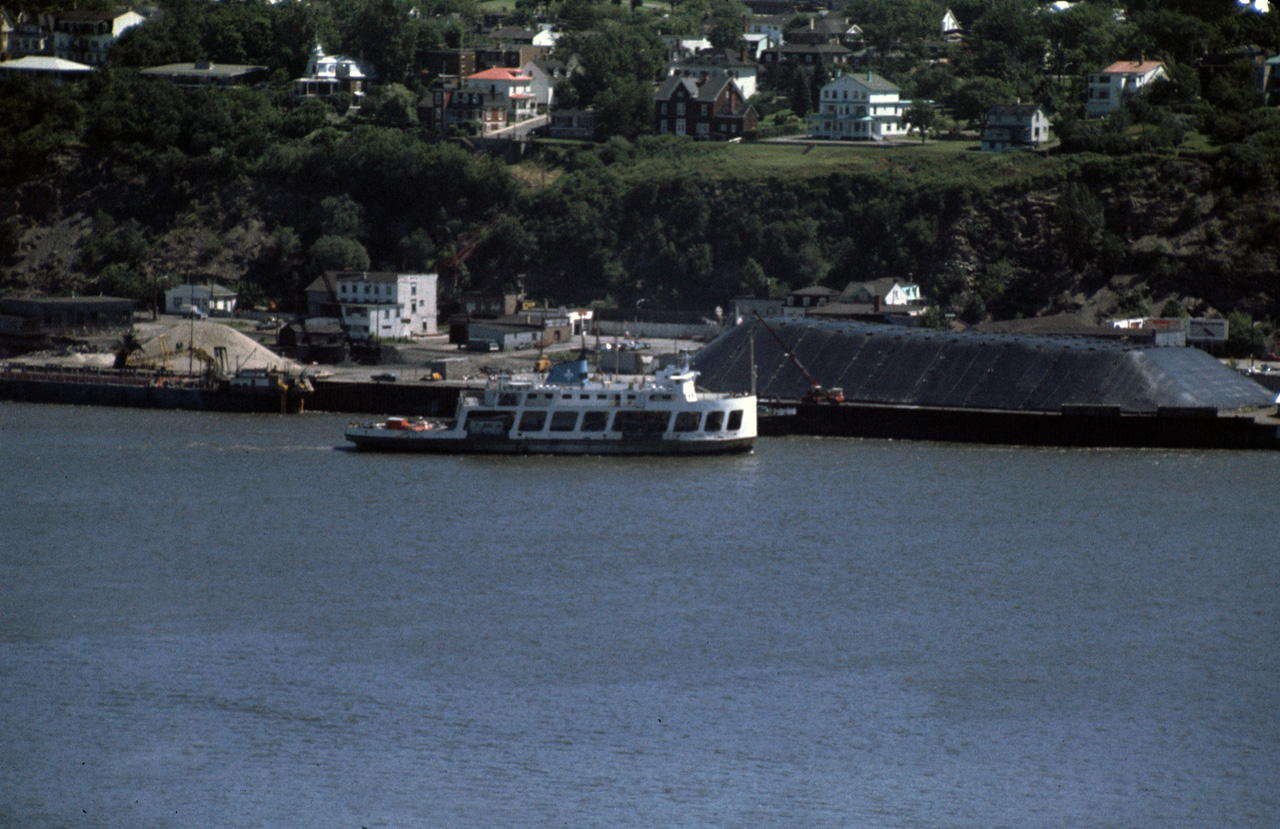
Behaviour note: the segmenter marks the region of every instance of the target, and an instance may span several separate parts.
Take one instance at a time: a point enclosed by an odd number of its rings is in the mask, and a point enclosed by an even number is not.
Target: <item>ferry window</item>
[[[606,429],[608,418],[608,412],[600,411],[588,411],[583,414],[581,429],[584,432],[602,432]]]
[[[519,431],[528,432],[541,431],[545,425],[547,412],[543,411],[527,411],[522,414],[519,424]]]
[[[605,394],[598,394],[596,399],[605,400],[609,397]]]
[[[671,417],[669,412],[626,410],[615,414],[612,430],[618,432],[638,432],[644,434],[660,434],[666,431]]]
[[[721,430],[723,419],[723,412],[708,412],[704,428],[705,432],[717,432]]]
[[[576,427],[578,416],[578,412],[568,411],[558,411],[553,413],[550,425],[550,431],[563,432],[573,431]]]
[[[498,405],[503,406],[515,406],[519,405],[519,395],[512,393],[503,393],[499,395]]]
[[[727,428],[728,431],[735,431],[741,428],[743,417],[743,412],[740,408],[735,410],[731,411],[728,419]]]
[[[466,416],[465,429],[469,436],[489,436],[498,437],[506,435],[514,421],[514,413],[491,410],[475,410]]]
[[[690,432],[697,431],[700,424],[700,412],[683,411],[677,413],[674,426],[673,428],[675,432]]]

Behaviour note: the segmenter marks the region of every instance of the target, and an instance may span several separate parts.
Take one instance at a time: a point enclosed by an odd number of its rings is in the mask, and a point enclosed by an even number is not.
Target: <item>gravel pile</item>
[[[185,321],[169,324],[150,325],[138,333],[142,342],[141,351],[150,362],[162,359],[165,352],[169,351],[169,368],[176,372],[185,372],[189,363],[187,349],[194,345],[216,359],[219,355],[218,349],[224,349],[226,370],[231,373],[244,369],[275,369],[298,374],[304,367],[295,361],[280,356],[253,339],[225,325],[207,321]],[[199,374],[205,368],[198,359],[194,364],[194,371]]]

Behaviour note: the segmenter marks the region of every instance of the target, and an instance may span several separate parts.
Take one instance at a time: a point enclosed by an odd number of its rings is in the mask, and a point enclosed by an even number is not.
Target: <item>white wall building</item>
[[[1120,61],[1110,65],[1099,73],[1089,75],[1086,108],[1086,116],[1093,117],[1106,115],[1121,107],[1126,100],[1138,94],[1154,81],[1168,78],[1164,65],[1157,61]]]
[[[842,76],[826,84],[821,91],[818,111],[808,119],[807,137],[840,140],[865,140],[880,141],[891,138],[905,137],[910,129],[904,118],[913,102],[899,100],[899,88],[880,76],[868,73]]]
[[[237,293],[219,285],[211,284],[194,285],[184,284],[165,291],[165,308],[168,313],[179,314],[194,309],[210,316],[232,316],[236,310]]]
[[[54,37],[54,51],[56,57],[93,66],[103,65],[107,62],[110,50],[117,39],[127,30],[145,22],[144,16],[130,10],[108,12],[69,10],[58,14]]]
[[[437,274],[404,274],[380,272],[341,272],[334,275],[340,317],[351,338],[355,340],[399,339],[437,334]]]

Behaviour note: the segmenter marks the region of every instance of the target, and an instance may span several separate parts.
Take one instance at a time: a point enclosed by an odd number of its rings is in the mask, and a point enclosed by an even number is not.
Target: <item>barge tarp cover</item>
[[[1084,338],[946,332],[864,323],[778,318],[768,322],[820,384],[828,388],[841,387],[848,401],[893,405],[1057,412],[1065,406],[1110,406],[1125,412],[1152,413],[1162,408],[1207,407],[1225,411],[1271,406],[1276,396],[1198,349],[1139,345]],[[701,374],[699,385],[714,391],[748,391],[750,384],[753,339],[758,395],[796,400],[810,391],[810,385],[774,338],[758,323],[749,320],[724,333],[696,354],[692,363]]]

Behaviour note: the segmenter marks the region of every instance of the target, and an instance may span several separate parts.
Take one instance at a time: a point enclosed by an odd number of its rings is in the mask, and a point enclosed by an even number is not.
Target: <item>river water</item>
[[[753,455],[719,459],[479,458],[361,454],[340,449],[344,416],[279,417],[0,404],[0,824],[27,826],[409,827],[420,826],[1258,827],[1280,825],[1280,453],[1056,450],[864,440],[761,438]]]

